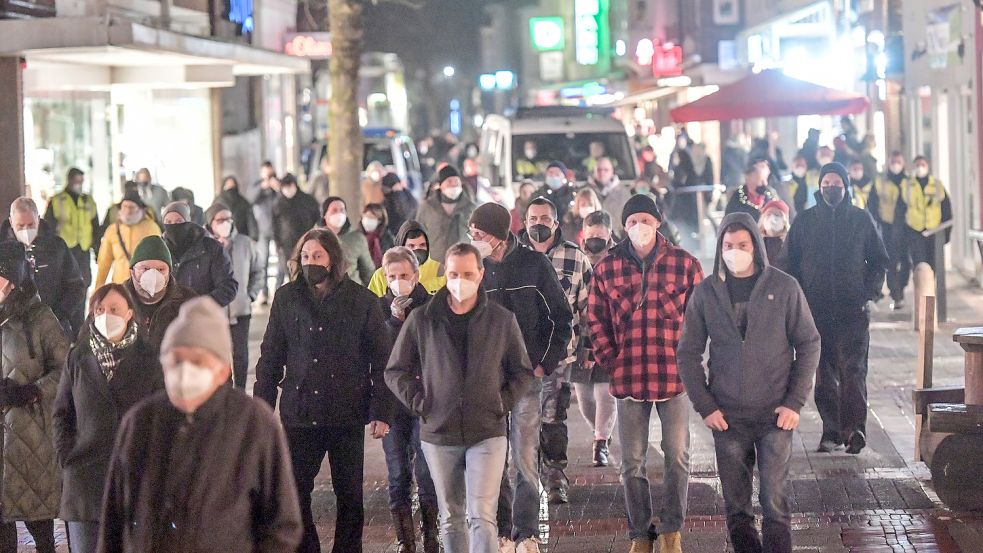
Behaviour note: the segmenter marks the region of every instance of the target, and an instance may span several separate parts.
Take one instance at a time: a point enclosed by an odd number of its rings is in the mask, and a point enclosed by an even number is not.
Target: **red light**
[[[682,75],[682,60],[683,62],[682,48],[671,43],[665,43],[656,48],[652,61],[652,72],[654,77],[673,76]]]
[[[311,36],[305,35],[297,35],[285,44],[284,51],[287,55],[299,57],[320,58],[327,58],[331,56],[332,50],[332,46],[330,42],[317,39]]]

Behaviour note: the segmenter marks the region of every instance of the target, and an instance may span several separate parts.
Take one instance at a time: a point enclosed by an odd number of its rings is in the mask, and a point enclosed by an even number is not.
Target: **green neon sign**
[[[533,17],[529,19],[530,35],[532,43],[534,49],[541,52],[561,50],[565,47],[564,24],[564,19],[561,17]]]

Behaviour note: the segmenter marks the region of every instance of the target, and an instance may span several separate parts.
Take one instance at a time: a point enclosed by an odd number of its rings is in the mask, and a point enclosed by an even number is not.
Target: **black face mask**
[[[592,254],[599,254],[603,252],[607,247],[608,241],[602,238],[594,237],[585,239],[584,244],[587,251]]]
[[[423,265],[429,258],[429,251],[424,249],[425,250],[413,250],[416,257],[419,265]]]
[[[824,200],[831,206],[836,206],[843,200],[845,191],[843,187],[837,187],[829,186],[821,188],[821,193]]]
[[[185,223],[165,224],[165,233],[175,245],[182,246],[186,246],[187,244],[194,236],[195,224],[191,222],[183,222]]]
[[[529,236],[536,242],[541,243],[548,241],[553,234],[553,230],[548,226],[540,224],[537,224],[528,229]]]
[[[759,195],[763,195],[767,192],[768,188],[767,185],[759,185],[756,189],[757,194]]]
[[[302,272],[305,279],[309,285],[314,286],[321,283],[328,278],[329,274],[328,268],[321,265],[308,264],[306,265],[302,265]]]

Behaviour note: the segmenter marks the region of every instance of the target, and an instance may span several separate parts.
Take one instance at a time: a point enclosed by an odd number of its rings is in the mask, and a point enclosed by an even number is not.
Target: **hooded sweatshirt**
[[[442,265],[430,256],[420,267],[420,282],[430,294],[434,294],[446,285],[446,277],[442,275]],[[407,220],[399,229],[395,243],[399,246],[405,246],[408,234],[413,231],[423,232],[429,252],[430,246],[429,237],[422,225],[413,220]],[[368,289],[380,297],[386,295],[389,286],[384,271],[384,267],[380,267],[374,273],[368,285]]]
[[[704,418],[720,408],[726,417],[751,420],[774,417],[774,409],[783,406],[798,412],[806,402],[811,389],[820,354],[820,338],[804,294],[794,278],[769,265],[764,244],[753,218],[747,213],[735,213],[725,217],[720,226],[713,272],[697,286],[688,304],[677,356],[680,374],[695,408]],[[722,259],[723,231],[733,224],[743,226],[752,235],[757,278],[745,307],[747,319],[746,331],[742,334],[734,304],[728,289],[728,279],[733,279]],[[709,339],[709,378],[703,368],[704,354]]]

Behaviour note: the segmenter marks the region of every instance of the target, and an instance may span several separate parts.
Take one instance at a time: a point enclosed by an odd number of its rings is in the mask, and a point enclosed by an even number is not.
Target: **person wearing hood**
[[[753,218],[743,212],[726,216],[721,222],[713,273],[696,287],[686,308],[685,319],[677,353],[680,373],[693,406],[713,433],[718,468],[727,514],[727,526],[735,553],[792,553],[790,506],[787,492],[793,433],[799,422],[799,413],[807,401],[820,356],[820,337],[804,294],[794,278],[770,266],[764,241]],[[755,463],[760,475],[760,502],[764,517],[761,536],[755,527],[752,494]],[[709,358],[703,358],[709,340]]]
[[[903,231],[906,250],[909,252],[912,268],[923,262],[936,270],[936,237],[924,235],[952,219],[952,210],[950,197],[941,179],[932,174],[929,160],[924,156],[918,156],[913,160],[914,176],[905,181],[901,190],[901,214],[905,223]],[[946,244],[950,241],[951,228],[943,231]]]
[[[553,161],[548,166],[545,173],[544,183],[529,199],[544,198],[550,201],[556,208],[558,220],[562,222],[573,207],[575,192],[573,187],[567,179],[567,168],[561,161]]]
[[[420,422],[420,440],[437,496],[440,513],[441,540],[447,553],[490,553],[500,551],[496,536],[496,510],[500,491],[496,476],[505,472],[508,450],[507,419],[534,380],[532,366],[515,315],[489,298],[481,283],[488,270],[482,268],[481,256],[474,246],[461,243],[453,246],[446,254],[448,286],[408,317],[396,341],[385,372],[386,383],[400,401]]]
[[[113,445],[113,440],[124,414],[139,401],[164,388],[163,375],[155,353],[139,330],[135,316],[135,300],[123,285],[110,283],[95,291],[89,305],[89,316],[76,344],[69,352],[53,408],[53,431],[55,447],[62,470],[63,485],[59,518],[66,521],[72,553],[96,553],[103,493]]]
[[[622,225],[621,216],[624,205],[633,194],[629,186],[622,184],[615,170],[614,165],[610,158],[602,157],[595,164],[591,175],[586,184],[594,190],[601,202],[603,210],[609,213],[615,226],[614,231],[617,236],[621,236],[624,231]]]
[[[136,185],[135,190],[146,205],[154,213],[159,213],[164,206],[171,201],[170,196],[165,188],[159,184],[153,182],[153,178],[148,168],[140,168],[134,176],[134,181]]]
[[[443,262],[445,253],[450,246],[467,239],[468,225],[469,218],[476,207],[474,199],[465,193],[459,173],[453,166],[447,165],[437,172],[437,189],[419,207],[415,219],[426,231],[431,243],[431,256],[439,262]]]
[[[224,308],[236,297],[238,285],[233,274],[230,258],[220,243],[216,240],[201,226],[191,221],[189,208],[184,202],[176,201],[167,205],[161,212],[165,230],[163,237],[171,254],[173,275],[180,284],[194,291],[196,295],[208,295]]]
[[[52,407],[70,343],[55,316],[39,299],[22,244],[15,242],[0,242],[0,353],[4,362],[0,365],[0,442],[4,446],[0,451],[0,548],[3,553],[16,553],[18,543],[16,521],[22,521],[34,538],[39,553],[55,553],[54,520],[58,516],[61,490],[60,473],[54,448],[51,419]]]
[[[520,242],[509,230],[510,215],[506,207],[493,203],[486,203],[476,209],[469,219],[471,242],[481,254],[484,268],[483,282],[489,299],[511,310],[515,315],[537,378],[533,386],[517,400],[510,420],[513,457],[517,470],[514,501],[507,475],[502,476],[503,493],[499,497],[499,532],[506,549],[513,540],[519,553],[538,553],[540,480],[539,457],[542,411],[542,378],[552,374],[567,357],[567,351],[572,335],[573,313],[553,266],[545,255]]]
[[[85,175],[79,168],[69,168],[64,189],[49,200],[43,217],[48,226],[64,241],[74,258],[83,278],[86,288],[91,284],[92,278],[91,267],[92,251],[97,251],[102,235],[102,227],[99,222],[96,204],[91,196],[82,192]]]
[[[685,308],[694,288],[704,278],[700,262],[685,250],[671,245],[657,232],[663,219],[654,199],[647,195],[634,195],[624,207],[621,219],[629,237],[610,249],[594,268],[592,285],[588,300],[588,325],[595,361],[611,372],[611,392],[618,400],[618,427],[623,459],[621,477],[624,486],[632,553],[651,552],[655,538],[661,553],[681,553],[681,530],[686,512],[689,472],[689,406],[678,370],[676,348],[680,335]],[[663,501],[657,524],[653,522],[651,491],[646,469],[650,422],[653,413],[657,413],[661,422],[665,477]]]
[[[813,181],[810,177],[807,160],[801,153],[792,159],[791,176],[788,186],[793,199],[793,203],[796,213],[799,213],[815,204],[814,194],[818,191],[818,181]]]
[[[138,244],[147,236],[160,236],[161,229],[147,210],[147,206],[134,189],[126,193],[120,202],[116,221],[108,226],[103,235],[97,258],[97,272],[95,282],[96,287],[104,285],[108,276],[115,283],[123,283],[130,277],[131,259]]]
[[[745,183],[732,193],[725,209],[725,214],[741,212],[748,213],[757,221],[760,216],[762,207],[770,201],[777,198],[777,194],[767,183],[766,171],[752,163],[745,171]]]
[[[389,172],[382,178],[381,187],[383,195],[383,205],[388,215],[388,231],[393,234],[397,234],[404,223],[415,215],[418,207],[418,202],[406,185],[396,173]]]
[[[238,234],[244,235],[254,240],[259,238],[258,228],[252,206],[248,200],[242,195],[238,181],[235,177],[230,175],[223,179],[222,190],[213,203],[220,203],[224,205],[231,211],[235,228]]]
[[[195,203],[195,199],[194,192],[188,188],[180,187],[175,187],[171,193],[171,202],[181,202],[187,205],[190,213],[190,217],[189,221],[199,226],[205,226],[204,209]]]
[[[846,445],[847,453],[858,454],[866,444],[867,395],[866,384],[869,345],[870,305],[880,297],[889,257],[872,218],[866,211],[851,204],[847,190],[850,184],[849,174],[841,164],[833,162],[823,166],[820,172],[821,187],[814,206],[799,214],[792,224],[780,257],[780,267],[798,280],[806,297],[823,341],[816,380],[815,400],[824,425],[818,452],[830,452]]]
[[[567,456],[568,436],[566,420],[571,398],[569,374],[573,366],[584,359],[586,338],[584,321],[586,317],[587,299],[592,269],[587,257],[577,244],[565,240],[559,225],[559,215],[557,209],[546,197],[532,198],[527,208],[525,220],[526,227],[519,235],[520,242],[547,256],[554,268],[573,315],[573,332],[566,357],[551,375],[543,379],[541,445],[542,462],[546,472],[549,502],[554,503],[568,503],[569,482],[564,472],[568,462]]]
[[[341,242],[345,263],[348,278],[358,284],[365,285],[370,282],[376,267],[371,255],[366,237],[358,228],[352,225],[348,218],[347,204],[342,198],[335,196],[330,196],[321,204],[321,220],[325,228],[334,232]]]
[[[424,553],[439,553],[438,518],[438,502],[434,486],[420,442],[420,420],[405,406],[397,405],[392,416],[390,433],[382,439],[388,473],[389,504],[397,539],[397,553],[416,553],[416,539],[412,512],[414,475],[419,500]],[[421,285],[418,259],[413,250],[403,246],[396,246],[385,252],[381,268],[387,283],[387,290],[379,301],[386,320],[388,334],[393,342],[411,312],[426,305],[432,295]]]
[[[890,259],[887,269],[886,279],[892,302],[891,307],[896,311],[904,308],[904,291],[909,279],[911,266],[903,235],[904,225],[902,218],[898,216],[899,210],[903,211],[904,205],[901,201],[901,192],[909,177],[905,170],[905,156],[899,151],[895,151],[890,154],[885,175],[875,180],[868,199],[868,210],[880,228],[882,237]]]
[[[287,263],[291,253],[300,237],[320,220],[318,206],[313,197],[300,189],[295,177],[288,172],[280,181],[280,191],[272,207],[273,225],[273,239],[277,249],[277,256],[279,264],[275,287],[279,288],[289,273]]]
[[[419,274],[419,282],[431,296],[446,285],[446,277],[442,275],[443,269],[442,264],[433,259],[430,254],[430,245],[428,236],[421,225],[415,221],[409,219],[399,229],[395,241],[397,246],[404,246],[413,252],[418,262]],[[380,297],[385,296],[390,287],[383,267],[379,267],[373,274],[367,288]]]
[[[0,226],[0,240],[15,240],[23,244],[30,268],[42,302],[51,309],[70,338],[74,339],[82,328],[85,308],[86,284],[74,256],[62,238],[52,231],[46,221],[40,220],[37,206],[31,198],[21,197],[14,200],[10,206],[9,219]]]
[[[260,401],[227,384],[232,370],[232,345],[224,312],[211,298],[204,296],[187,301],[166,331],[158,359],[161,365],[165,390],[143,400],[127,412],[120,425],[109,464],[102,507],[98,550],[102,553],[126,553],[140,551],[206,551],[276,553],[296,551],[301,539],[301,517],[284,430],[273,411]]]
[[[383,254],[395,245],[395,239],[388,226],[388,214],[381,203],[369,203],[364,206],[359,224],[359,228],[366,239],[372,261],[375,268],[381,267]]]
[[[232,273],[237,285],[235,298],[224,308],[229,321],[233,345],[233,368],[232,379],[234,387],[245,389],[249,365],[249,354],[248,343],[252,309],[252,303],[258,296],[262,289],[264,276],[262,263],[256,251],[256,242],[249,237],[238,232],[231,209],[220,203],[215,203],[205,213],[206,229],[210,236],[220,244],[230,261]]]
[[[779,257],[790,226],[788,205],[780,199],[775,199],[764,205],[761,210],[761,216],[758,221],[758,229],[764,242],[766,256],[773,265]]]
[[[135,318],[141,331],[155,350],[160,347],[165,330],[176,317],[182,304],[196,296],[194,291],[183,286],[174,278],[171,254],[164,240],[158,236],[149,236],[141,241],[136,247],[130,260],[129,279],[124,282],[125,287],[135,300]]]
[[[361,553],[364,518],[363,473],[366,425],[374,439],[382,439],[389,431],[393,399],[383,379],[391,344],[378,297],[346,276],[343,248],[336,234],[325,228],[310,229],[299,239],[290,260],[291,280],[276,291],[260,350],[253,393],[276,409],[279,400],[279,415],[287,435],[301,509],[304,531],[298,553],[316,553],[320,550],[311,501],[316,478],[327,454],[337,503],[333,553]]]

